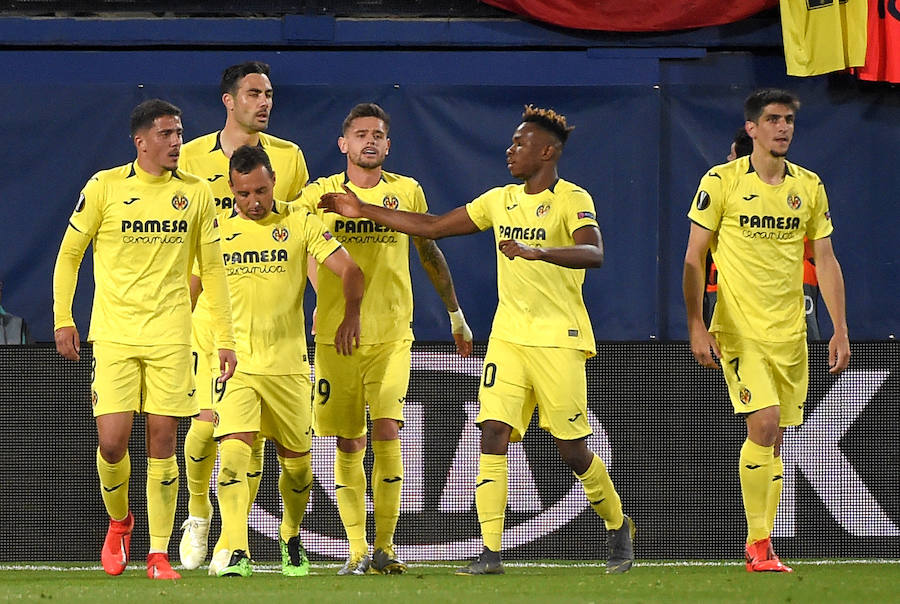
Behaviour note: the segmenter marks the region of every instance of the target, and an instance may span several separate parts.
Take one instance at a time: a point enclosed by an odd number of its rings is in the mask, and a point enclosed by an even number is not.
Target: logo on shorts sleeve
[[[397,209],[399,206],[399,202],[397,197],[391,194],[384,195],[382,202],[384,207],[390,209]]]
[[[747,405],[750,403],[752,397],[751,393],[747,387],[742,386],[739,393],[739,398],[742,404]]]
[[[75,206],[74,211],[78,213],[84,210],[85,204],[85,196],[83,192],[82,192],[79,197]]]
[[[697,209],[702,211],[706,209],[710,206],[711,200],[709,195],[705,190],[700,190],[697,195],[696,200],[696,205]]]
[[[91,401],[92,407],[96,407],[96,406],[98,402],[98,395],[96,391],[92,389],[91,394]]]
[[[289,231],[284,227],[275,227],[272,232],[273,239],[278,242],[284,242],[288,239],[289,235]]]
[[[183,193],[179,191],[173,197],[171,201],[173,207],[177,210],[183,211],[187,208],[189,204],[189,200]]]
[[[329,231],[325,231],[322,236],[326,241],[330,241],[333,237],[333,236]]]
[[[787,196],[787,203],[790,208],[794,210],[798,210],[802,204],[801,198],[796,193],[792,193]]]
[[[587,219],[596,220],[596,219],[595,215],[591,212],[586,211],[582,211],[577,213],[577,218],[580,219]]]

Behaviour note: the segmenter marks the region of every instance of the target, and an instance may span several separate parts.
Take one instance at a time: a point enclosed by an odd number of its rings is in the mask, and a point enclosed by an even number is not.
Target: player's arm
[[[364,277],[362,271],[346,250],[342,247],[336,250],[325,259],[322,265],[339,277],[342,282],[345,305],[344,318],[336,331],[335,344],[338,354],[351,355],[353,348],[358,348],[360,344],[360,314],[361,302],[364,291]]]
[[[202,282],[199,276],[192,274],[189,279],[189,286],[192,312],[195,308],[199,297],[203,290]]]
[[[825,303],[834,327],[834,333],[829,342],[829,372],[835,374],[839,373],[848,367],[850,353],[849,340],[845,306],[845,288],[841,267],[835,255],[830,237],[825,237],[811,241],[820,291]]]
[[[538,260],[573,269],[596,268],[602,266],[604,259],[604,253],[601,234],[598,227],[590,225],[586,225],[574,231],[573,236],[576,244],[569,246],[548,248],[532,247],[515,240],[510,239],[499,242],[498,246],[501,252],[508,258],[512,259],[519,257],[528,260]]]
[[[75,292],[79,268],[85,251],[92,238],[69,225],[64,235],[56,261],[53,276],[53,303],[55,339],[57,351],[65,358],[77,362],[80,357],[80,338],[71,310]]]
[[[220,375],[216,381],[223,383],[233,376],[237,363],[234,338],[230,299],[220,245],[218,239],[205,243],[201,243],[198,258],[200,277],[205,293],[210,303],[210,311],[213,318],[215,345],[218,350],[220,365]]]
[[[457,299],[449,267],[442,252],[434,240],[418,237],[413,237],[413,241],[419,256],[420,262],[448,312],[451,323],[451,332],[456,344],[458,354],[464,357],[471,355],[473,334],[466,321]]]
[[[328,212],[335,212],[349,218],[367,218],[385,226],[407,234],[432,239],[474,233],[480,231],[469,216],[464,206],[460,206],[443,215],[394,210],[361,201],[348,187],[344,186],[344,193],[333,192],[322,195],[318,207]]]
[[[706,255],[713,238],[713,232],[692,221],[684,262],[683,283],[683,292],[687,314],[687,323],[692,354],[702,367],[717,368],[716,359],[721,356],[716,342],[706,327],[703,318],[702,301],[706,283],[705,264]]]

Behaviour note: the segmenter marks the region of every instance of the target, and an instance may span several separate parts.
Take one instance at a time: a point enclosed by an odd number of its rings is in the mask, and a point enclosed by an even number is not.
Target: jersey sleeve
[[[302,210],[296,214],[305,214],[305,216],[299,217],[303,222],[303,229],[306,237],[307,245],[307,253],[312,256],[321,264],[335,251],[342,246],[340,244],[327,229],[325,225],[317,215]]]
[[[833,231],[833,225],[829,208],[829,204],[824,185],[819,180],[817,183],[817,191],[815,199],[815,204],[812,209],[806,232],[808,239],[813,240],[820,239],[829,236]]]
[[[490,202],[497,194],[498,189],[492,189],[465,205],[466,210],[471,220],[479,229],[483,231],[493,226],[493,221],[490,212]]]
[[[580,228],[587,226],[598,226],[595,209],[592,197],[587,192],[582,189],[575,189],[567,195],[564,220],[569,234],[573,233]]]
[[[298,147],[296,150],[295,165],[292,177],[291,185],[285,200],[292,201],[296,199],[300,196],[302,189],[306,186],[309,179],[309,175],[307,165],[302,150]]]
[[[293,202],[295,204],[309,212],[314,214],[318,212],[317,206],[324,191],[319,179],[304,186]]]
[[[73,212],[69,220],[69,225],[77,231],[92,239],[97,232],[101,224],[105,199],[105,188],[99,179],[99,175],[94,175],[85,185],[81,192]]]
[[[706,173],[701,180],[697,192],[694,197],[688,215],[689,219],[702,227],[715,232],[718,228],[723,214],[725,193],[721,176],[713,170]]]
[[[414,185],[413,197],[412,202],[414,211],[420,213],[428,213],[428,207],[423,188],[417,181]]]
[[[214,199],[209,185],[201,180],[202,190],[199,200],[201,204],[201,218],[200,241],[203,244],[208,244],[214,242],[219,241],[220,237]]]

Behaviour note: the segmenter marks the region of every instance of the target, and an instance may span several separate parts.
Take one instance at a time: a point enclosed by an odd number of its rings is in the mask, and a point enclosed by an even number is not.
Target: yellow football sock
[[[768,529],[770,534],[773,532],[775,519],[780,501],[783,488],[783,480],[784,468],[782,456],[774,457],[772,481],[768,494],[767,507],[767,513]]]
[[[220,461],[220,469],[217,479],[219,508],[222,522],[222,536],[231,550],[248,550],[248,540],[247,515],[248,507],[247,500],[249,496],[247,474],[247,470],[251,455],[251,446],[238,439],[224,439],[219,445]]]
[[[301,457],[278,457],[280,467],[279,488],[283,504],[283,513],[279,531],[281,539],[286,542],[298,534],[309,501],[313,479],[313,474],[311,464],[311,456],[308,454]]]
[[[113,520],[123,520],[128,514],[129,509],[128,500],[128,490],[131,467],[129,454],[127,449],[123,458],[115,463],[109,463],[102,456],[98,447],[96,457],[96,463],[101,486],[101,495],[108,514]]]
[[[147,458],[147,475],[146,488],[148,521],[150,537],[150,551],[156,551],[167,552],[175,516],[179,483],[179,471],[176,456],[172,454],[171,458]]]
[[[366,538],[366,509],[365,505],[366,479],[363,464],[365,449],[351,454],[337,449],[334,466],[335,474],[335,492],[340,515],[349,543],[351,556],[355,557],[369,552]]]
[[[595,513],[603,519],[608,530],[615,530],[621,528],[624,518],[620,498],[615,489],[604,462],[595,454],[589,467],[583,475],[576,475],[583,487],[588,500]]]
[[[403,482],[403,466],[400,439],[383,441],[374,440],[372,444],[374,456],[374,461],[372,473],[372,485],[375,523],[375,534],[374,547],[385,549],[393,547],[393,538],[400,511],[402,486]]]
[[[188,510],[190,515],[201,518],[209,518],[212,514],[212,506],[209,494],[209,487],[216,460],[216,443],[213,437],[213,423],[209,421],[203,421],[196,418],[192,420],[184,441],[184,454],[187,486],[189,494]]]
[[[481,453],[479,463],[479,473],[476,483],[475,500],[484,546],[492,551],[500,552],[502,544],[502,536],[508,493],[508,468],[506,455],[496,455]]]
[[[251,450],[251,454],[247,471],[248,493],[248,515],[252,505],[256,498],[262,478],[265,450],[266,438],[257,434]]]
[[[739,472],[742,495],[748,529],[747,543],[751,543],[769,537],[767,510],[769,494],[772,485],[774,458],[774,446],[765,447],[754,443],[748,438],[744,443],[740,452],[740,465]]]

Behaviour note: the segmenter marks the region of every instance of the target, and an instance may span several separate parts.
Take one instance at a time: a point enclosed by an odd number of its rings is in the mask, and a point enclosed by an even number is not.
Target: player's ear
[[[391,144],[391,140],[390,138],[386,138],[386,146],[385,155],[387,156],[389,153]]]
[[[222,100],[223,104],[226,108],[229,111],[233,110],[234,104],[234,99],[230,93],[224,93],[222,96]]]
[[[339,137],[337,141],[337,145],[340,151],[344,154],[348,153],[348,144],[346,140],[342,135],[341,137]]]

